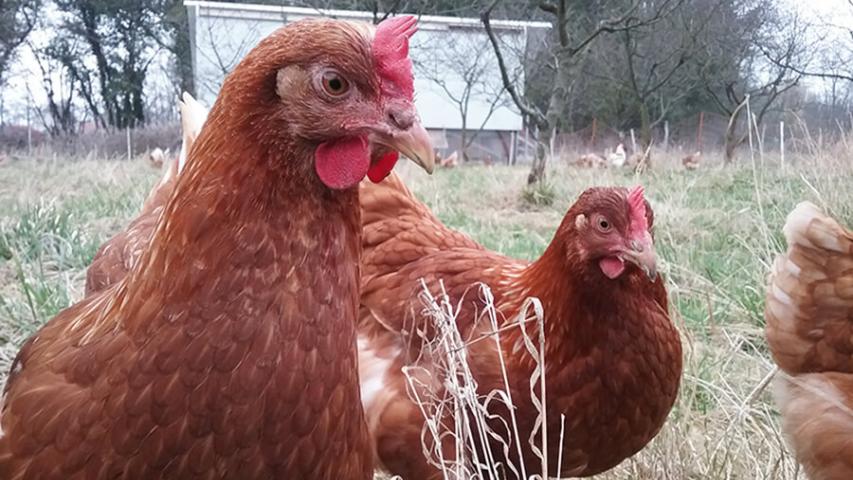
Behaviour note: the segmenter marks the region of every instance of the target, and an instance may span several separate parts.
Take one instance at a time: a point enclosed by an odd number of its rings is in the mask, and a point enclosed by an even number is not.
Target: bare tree
[[[83,100],[97,126],[105,128],[109,126],[107,121],[102,112],[102,106],[98,94],[97,88],[98,77],[97,72],[92,70],[82,59],[86,58],[86,49],[80,45],[80,40],[74,37],[69,37],[60,35],[52,39],[48,47],[43,51],[45,55],[49,56],[59,62],[62,66],[75,81],[77,92]]]
[[[170,52],[172,57],[172,74],[179,80],[174,84],[175,88],[174,93],[178,96],[185,91],[196,96],[196,87],[193,76],[190,35],[190,30],[187,9],[181,0],[167,0],[164,5],[165,10],[163,13],[165,34],[152,36],[159,46]]]
[[[455,106],[460,116],[461,124],[461,153],[464,159],[468,160],[468,150],[496,110],[507,105],[503,84],[499,79],[489,77],[488,73],[494,62],[493,56],[489,55],[491,48],[488,41],[473,28],[454,28],[444,34],[430,36],[428,42],[418,46],[430,50],[429,60],[417,62],[415,66],[418,77],[428,79],[440,88],[445,95]],[[474,113],[480,117],[478,124],[472,126],[467,123]],[[471,113],[472,102],[476,107],[476,111]]]
[[[690,70],[695,70],[697,60],[694,55],[703,35],[711,20],[718,12],[717,8],[720,2],[716,0],[687,0],[664,16],[659,16],[656,21],[634,29],[627,29],[620,34],[622,46],[621,51],[625,68],[624,74],[609,75],[610,81],[621,82],[623,87],[633,97],[639,122],[640,140],[642,151],[649,151],[653,129],[666,119],[671,109],[680,103],[682,99],[693,93],[700,83]],[[647,4],[640,8],[653,8]]]
[[[100,104],[100,110],[92,112],[95,117],[101,119],[103,125],[118,128],[133,127],[145,122],[144,86],[147,72],[159,49],[158,40],[164,33],[162,20],[165,10],[165,0],[142,2],[131,0],[54,0],[63,17],[61,28],[63,33],[59,41],[67,43],[72,39],[79,39],[86,47],[85,55],[62,55],[67,67],[79,76],[94,76],[98,83],[98,99],[92,98],[89,106]],[[89,67],[89,59],[95,68]]]
[[[41,84],[46,98],[48,114],[46,117],[41,109],[36,109],[37,114],[46,131],[53,136],[75,133],[76,128],[76,119],[74,113],[74,93],[77,89],[77,77],[70,72],[64,67],[63,62],[56,60],[57,56],[49,51],[50,47],[38,48],[27,42],[41,74],[42,80]]]
[[[834,18],[825,18],[818,22],[809,32],[811,39],[809,44],[817,54],[811,63],[807,65],[792,64],[784,58],[780,59],[769,53],[764,53],[770,62],[778,62],[786,68],[799,75],[832,81],[853,82],[853,28],[848,24],[841,24],[835,23]],[[853,0],[848,0],[848,15],[838,15],[842,18],[848,18],[853,11]],[[838,88],[836,83],[832,88]]]
[[[41,5],[41,0],[0,0],[0,85],[2,83],[7,66],[13,58],[14,52],[25,40],[36,24],[37,18]]]
[[[729,117],[724,139],[725,145],[725,162],[730,163],[734,158],[737,148],[747,140],[750,122],[759,124],[783,94],[798,85],[803,76],[797,69],[809,64],[808,29],[795,17],[788,17],[778,12],[771,0],[764,0],[757,3],[740,0],[729,0],[728,14],[718,18],[718,22],[702,44],[706,49],[699,54],[712,59],[701,73],[705,90],[718,109]],[[755,118],[746,118],[747,103]]]
[[[599,2],[594,6],[587,2],[572,0],[542,1],[538,3],[538,8],[550,16],[557,40],[551,50],[554,73],[546,107],[536,105],[520,91],[507,68],[500,43],[491,26],[491,14],[501,0],[494,0],[481,12],[481,18],[498,60],[504,85],[516,106],[536,131],[537,145],[536,153],[528,180],[529,185],[544,179],[550,143],[560,119],[565,115],[573,75],[577,70],[581,56],[591,44],[603,35],[629,31],[654,23],[666,16],[680,4],[682,0],[662,0],[655,2],[633,0],[627,7],[623,1]]]
[[[218,92],[223,78],[231,72],[252,47],[254,42],[261,37],[260,27],[257,22],[245,24],[245,32],[241,35],[224,35],[227,24],[216,19],[206,19],[201,26],[201,30],[198,34],[198,43],[196,52],[206,63],[214,68],[214,72],[202,71],[197,72],[196,87],[200,92],[205,91],[215,96]]]

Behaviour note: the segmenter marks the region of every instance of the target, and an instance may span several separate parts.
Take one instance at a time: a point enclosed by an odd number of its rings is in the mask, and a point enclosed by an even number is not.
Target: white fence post
[[[29,94],[27,97],[27,140],[28,156],[32,156],[32,133],[31,110],[31,98]]]
[[[785,136],[784,121],[780,121],[780,164],[784,169],[785,163]]]
[[[130,126],[127,126],[126,129],[127,154],[127,159],[131,161],[132,155],[132,150],[131,137]]]
[[[552,130],[550,139],[549,144],[549,160],[552,160],[555,156],[555,148],[556,134],[557,130],[555,126]]]
[[[510,148],[510,152],[508,160],[508,165],[514,165],[516,162],[517,149],[518,137],[518,132],[512,130],[510,137],[511,137]]]

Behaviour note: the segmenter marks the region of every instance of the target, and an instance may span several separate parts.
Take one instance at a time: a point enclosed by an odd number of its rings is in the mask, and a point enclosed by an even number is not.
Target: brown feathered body
[[[647,154],[643,152],[633,152],[628,158],[626,164],[629,167],[638,171],[647,163]]]
[[[458,164],[458,151],[453,151],[451,154],[444,158],[440,159],[438,165],[443,168],[455,168]]]
[[[172,193],[177,182],[176,178],[186,163],[186,157],[201,129],[206,118],[207,110],[186,92],[179,106],[181,112],[182,140],[180,155],[165,164],[163,177],[153,188],[146,199],[138,216],[123,230],[119,232],[101,245],[87,270],[85,292],[87,296],[110,286],[122,279],[132,268],[151,241],[151,237],[168,200]]]
[[[682,158],[682,163],[683,167],[687,170],[695,170],[699,168],[701,164],[701,151],[697,151],[693,153]]]
[[[853,478],[853,233],[845,229],[811,203],[803,202],[788,217],[783,231],[788,245],[786,253],[776,258],[770,280],[765,313],[767,339],[774,359],[783,371],[776,380],[775,397],[782,414],[783,429],[796,457],[803,464],[811,480],[843,480]]]
[[[329,126],[295,102],[277,96],[276,73],[281,67],[331,61],[363,86],[376,80],[358,78],[371,64],[366,29],[328,20],[290,24],[263,41],[228,77],[153,232],[151,243],[125,278],[60,313],[26,342],[13,364],[0,415],[0,479],[367,479],[373,476],[368,434],[361,407],[357,369],[355,321],[358,305],[360,226],[357,189],[331,190],[314,174],[313,155],[320,130],[335,136],[340,123],[333,117]]]
[[[603,157],[595,153],[585,153],[575,160],[575,165],[581,168],[589,168],[600,169],[607,168],[607,160]]]
[[[85,290],[86,296],[103,290],[124,278],[137,262],[144,251],[151,242],[151,237],[155,229],[176,184],[176,178],[172,176],[165,178],[157,184],[146,199],[138,216],[123,230],[114,235],[99,248],[87,270]]]
[[[408,479],[437,479],[443,476],[424,460],[421,444],[424,419],[418,406],[409,398],[401,368],[415,363],[421,353],[416,331],[432,339],[432,330],[418,298],[422,278],[432,292],[438,292],[440,281],[454,305],[460,302],[457,324],[464,339],[478,338],[491,330],[487,321],[476,321],[482,308],[477,289],[478,281],[490,286],[500,317],[513,321],[528,296],[540,298],[545,312],[548,447],[552,470],[556,468],[562,413],[566,416],[562,457],[563,475],[590,475],[607,470],[638,451],[657,434],[672,406],[678,389],[682,362],[679,336],[667,314],[667,294],[660,277],[653,284],[638,270],[630,270],[615,280],[606,279],[595,264],[581,258],[575,222],[579,215],[598,204],[619,203],[624,197],[624,190],[592,190],[571,207],[548,249],[532,264],[489,251],[465,235],[445,227],[395,176],[378,185],[362,185],[364,248],[360,321],[358,330],[362,396],[378,459],[385,468]],[[527,443],[537,415],[530,399],[530,378],[535,367],[517,329],[507,329],[500,338],[510,380],[528,476],[541,470]],[[501,367],[493,340],[469,343],[467,357],[481,395],[503,387]],[[453,446],[443,446],[445,458],[453,459]],[[515,446],[509,447],[511,461],[519,465]],[[491,453],[502,459],[502,450],[493,444]],[[506,409],[494,411],[508,419]]]

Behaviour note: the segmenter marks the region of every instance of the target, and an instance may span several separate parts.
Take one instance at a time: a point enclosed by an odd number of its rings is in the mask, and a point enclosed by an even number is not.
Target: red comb
[[[648,229],[648,225],[646,213],[646,205],[644,195],[644,190],[642,186],[638,186],[630,190],[627,198],[630,211],[629,215],[630,219],[630,228],[632,236],[643,235]]]
[[[409,38],[417,31],[417,22],[415,16],[399,16],[383,21],[377,26],[373,42],[374,56],[379,74],[382,80],[382,87],[384,91],[394,94],[403,94],[409,101],[413,100],[414,91],[412,66],[412,62],[408,55]]]

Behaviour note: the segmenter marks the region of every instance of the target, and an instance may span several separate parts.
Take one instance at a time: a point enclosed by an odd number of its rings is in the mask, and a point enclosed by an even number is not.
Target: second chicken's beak
[[[630,240],[629,245],[622,253],[625,260],[630,262],[636,265],[646,274],[650,281],[654,282],[657,276],[656,255],[653,242],[650,235],[647,231],[642,239],[638,239]]]
[[[408,158],[431,174],[435,165],[435,151],[429,134],[417,119],[412,112],[405,112],[409,115],[388,115],[391,119],[390,124],[383,128],[375,130],[371,135],[370,140],[387,148],[398,152]]]

